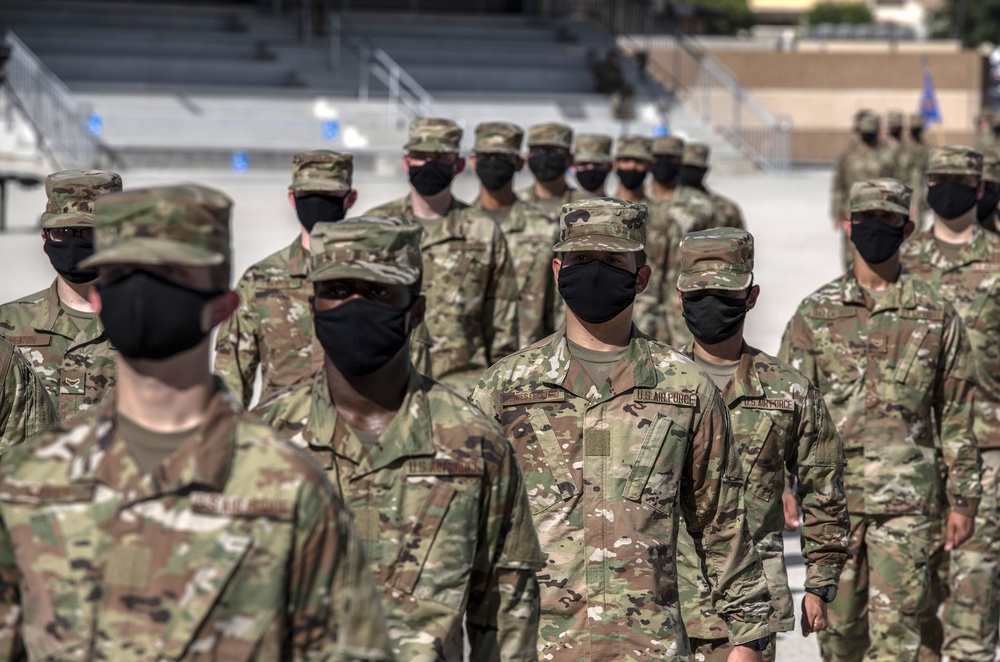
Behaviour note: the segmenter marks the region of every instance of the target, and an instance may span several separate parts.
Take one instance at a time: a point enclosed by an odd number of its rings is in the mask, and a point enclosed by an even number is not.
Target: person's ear
[[[345,211],[353,207],[357,200],[358,195],[356,189],[350,189],[345,196],[344,203],[344,207]]]
[[[455,176],[459,175],[460,173],[464,171],[466,164],[466,159],[460,157],[455,161],[453,172]]]
[[[416,328],[424,321],[426,309],[426,297],[423,295],[419,295],[414,301],[409,313],[410,323],[410,331]]]
[[[525,164],[524,158],[519,157],[515,157],[515,172],[520,172],[523,168]]]
[[[651,267],[647,264],[641,267],[637,270],[636,291],[636,295],[640,294],[646,290],[649,284],[652,272]]]
[[[904,239],[908,238],[915,231],[916,227],[915,223],[908,219],[904,225]]]
[[[43,242],[43,246],[48,240],[47,235],[44,229],[40,232]]]
[[[234,290],[226,290],[223,294],[207,302],[204,307],[202,313],[202,327],[203,331],[208,331],[220,324],[234,314],[240,305],[240,297]]]
[[[852,237],[851,236],[851,232],[852,224],[849,218],[842,221],[842,226],[845,233],[848,238]]]
[[[759,297],[760,289],[759,285],[754,285],[750,290],[749,295],[748,293],[746,308],[748,311],[753,309],[755,306]]]
[[[472,153],[469,158],[469,162],[470,166],[473,170],[475,170],[477,163],[477,157],[475,153]]]
[[[558,288],[559,277],[559,273],[561,269],[562,263],[561,259],[555,256],[552,261],[552,268],[556,285]]]
[[[287,195],[289,203],[293,210],[297,211],[295,195],[290,189]]]
[[[410,159],[407,153],[402,156],[402,162],[404,166],[404,170],[408,172],[410,168]]]

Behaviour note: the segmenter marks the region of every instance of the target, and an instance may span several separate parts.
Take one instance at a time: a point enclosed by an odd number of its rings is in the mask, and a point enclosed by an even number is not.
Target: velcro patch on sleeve
[[[542,390],[511,392],[505,392],[500,395],[500,400],[501,406],[513,406],[525,404],[553,402],[564,402],[566,399],[566,392],[561,389],[549,389]]]
[[[698,407],[699,403],[698,394],[675,391],[647,389],[636,389],[634,393],[634,401],[642,403],[665,404],[677,406],[694,407]]]
[[[190,499],[191,508],[194,513],[213,515],[219,515],[231,517],[253,518],[260,517],[288,521],[294,519],[294,502],[286,500],[261,498],[250,498],[227,496],[202,492],[192,492]]]

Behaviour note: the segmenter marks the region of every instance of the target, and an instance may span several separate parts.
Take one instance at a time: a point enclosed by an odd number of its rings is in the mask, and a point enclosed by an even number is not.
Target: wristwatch
[[[821,598],[827,604],[833,602],[837,595],[837,585],[829,585],[818,588],[805,588],[806,592],[813,594]]]
[[[770,643],[770,636],[766,636],[757,640],[741,644],[739,645],[761,653],[765,651]]]

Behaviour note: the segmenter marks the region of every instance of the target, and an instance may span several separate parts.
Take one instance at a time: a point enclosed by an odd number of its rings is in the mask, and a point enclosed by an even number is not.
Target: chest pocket
[[[416,461],[418,466],[406,476],[406,498],[414,503],[414,509],[406,508],[404,514],[409,522],[408,530],[404,536],[395,563],[389,566],[385,583],[398,590],[457,609],[461,608],[467,594],[469,578],[477,544],[475,534],[479,517],[478,487],[482,481],[483,464],[478,460],[449,461],[444,465],[435,467],[434,460]]]
[[[995,308],[998,304],[997,300],[1000,276],[993,272],[979,287],[973,304],[969,311],[968,320],[969,325],[990,334],[995,333],[997,319],[983,314],[991,303]]]
[[[784,430],[770,415],[756,411],[757,419],[748,438],[741,444],[739,449],[745,478],[745,491],[769,503],[774,497],[776,491],[780,492],[783,488],[784,479],[782,451],[784,447]],[[791,415],[790,411],[781,413]],[[744,412],[740,415],[746,415],[750,412]]]
[[[305,330],[313,324],[308,299],[311,291],[300,278],[270,279],[257,294],[257,312],[261,325],[261,332],[264,338],[261,344],[265,352],[272,354],[272,347],[281,347],[291,351],[298,351],[310,346],[312,335]]]
[[[465,306],[475,299],[483,298],[488,284],[483,268],[488,264],[486,243],[480,242],[455,241],[444,244],[447,253],[446,264],[451,267],[444,273],[439,273],[435,283],[450,284],[445,289],[447,303]]]
[[[538,405],[528,405],[505,410],[502,416],[505,430],[509,437],[516,440],[524,475],[524,480],[532,513],[536,515],[546,512],[558,504],[579,494],[582,490],[582,475],[577,476],[552,427],[545,409]]]
[[[900,310],[900,318],[917,320],[917,324],[909,323],[901,324],[900,335],[896,341],[904,350],[893,374],[894,381],[907,386],[921,393],[925,393],[930,385],[936,373],[943,326],[943,314],[935,311],[922,311]]]
[[[685,447],[687,442],[683,435],[683,429],[675,425],[671,419],[658,413],[656,418],[648,429],[624,487],[622,495],[624,499],[644,504],[663,514],[671,514],[674,508],[683,460],[676,462],[657,462],[664,443],[678,443]]]

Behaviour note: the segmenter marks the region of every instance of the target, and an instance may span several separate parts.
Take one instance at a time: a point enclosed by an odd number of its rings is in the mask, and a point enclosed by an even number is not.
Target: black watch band
[[[770,636],[766,636],[757,640],[745,643],[740,645],[755,651],[760,652],[765,651],[770,643]]]
[[[837,592],[837,585],[829,585],[818,588],[805,588],[805,592],[813,594],[821,598],[825,603],[829,604],[836,598]]]

